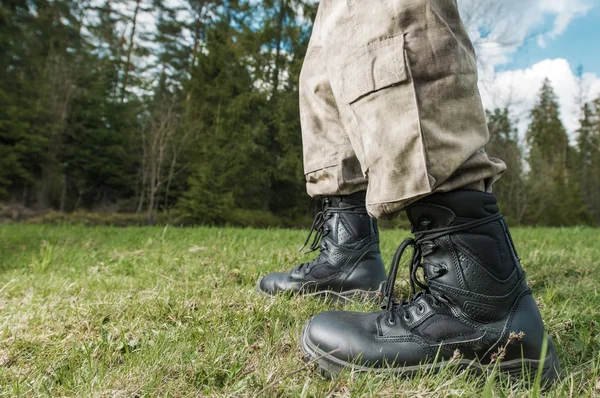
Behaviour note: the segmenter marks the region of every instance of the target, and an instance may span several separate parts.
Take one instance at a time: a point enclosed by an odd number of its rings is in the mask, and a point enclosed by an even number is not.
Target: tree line
[[[305,194],[298,106],[298,78],[317,6],[311,0],[0,0],[0,200],[33,208],[67,212],[82,210],[141,214],[152,224],[160,214],[169,214],[184,223],[225,224],[276,224],[308,215],[316,206]],[[531,121],[525,140],[520,139],[508,108],[488,111],[491,139],[488,152],[505,160],[510,168],[494,189],[512,223],[536,225],[600,225],[600,100],[582,105],[580,128],[573,143],[559,118],[559,105],[549,81],[545,83],[530,117]]]
[[[588,103],[582,101],[579,128],[575,133],[576,140],[571,140],[561,120],[558,100],[549,80],[545,79],[540,91],[535,105],[529,113],[530,122],[523,141],[519,137],[518,132],[507,108],[487,111],[490,140],[487,150],[490,155],[501,158],[507,163],[508,169],[502,179],[495,185],[494,192],[499,198],[505,216],[514,224],[558,226],[575,225],[600,225],[600,98]]]

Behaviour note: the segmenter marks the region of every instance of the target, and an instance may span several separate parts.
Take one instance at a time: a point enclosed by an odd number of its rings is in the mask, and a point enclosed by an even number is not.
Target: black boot
[[[552,340],[546,336],[541,316],[527,283],[505,222],[498,209],[495,196],[473,191],[457,191],[450,193],[432,195],[408,207],[407,211],[416,238],[404,241],[395,255],[387,285],[384,311],[373,313],[328,312],[315,316],[307,323],[302,336],[302,348],[307,357],[316,361],[326,373],[336,374],[345,368],[363,371],[373,370],[409,373],[417,371],[421,367],[437,369],[445,365],[450,359],[462,366],[486,370],[497,364],[499,370],[507,372],[515,379],[520,379],[524,370],[526,379],[534,380],[538,368],[543,366],[542,380],[546,386],[557,379],[560,366]],[[393,299],[393,287],[401,256],[409,246],[414,248],[410,275],[412,298],[401,303]],[[417,270],[422,267],[425,283],[418,280]],[[416,285],[423,290],[415,294]]]
[[[326,296],[331,295],[343,300],[358,296],[375,297],[382,293],[381,288],[386,279],[386,275],[379,249],[379,236],[376,221],[368,215],[365,206],[365,191],[348,196],[331,197],[324,200],[323,211],[317,215],[305,244],[309,242],[314,231],[315,235],[310,248],[314,251],[320,250],[320,254],[313,260],[301,265],[286,273],[275,273],[265,276],[257,286],[258,291],[271,295],[286,293]]]

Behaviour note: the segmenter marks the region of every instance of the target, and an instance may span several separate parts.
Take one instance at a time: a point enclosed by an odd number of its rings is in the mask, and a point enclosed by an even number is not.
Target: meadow
[[[185,397],[210,396],[325,396],[487,397],[538,396],[538,387],[509,383],[503,378],[479,376],[449,368],[438,374],[423,373],[412,379],[382,375],[345,374],[333,380],[323,379],[313,365],[304,363],[299,348],[299,335],[306,320],[316,313],[342,305],[315,299],[287,297],[270,298],[255,293],[256,280],[266,272],[289,269],[311,257],[297,252],[306,231],[214,228],[136,228],[18,225],[0,225],[0,396],[95,396],[99,397],[164,396]],[[516,228],[513,235],[550,335],[555,341],[564,371],[563,378],[545,396],[600,397],[600,230],[588,228]],[[387,230],[382,232],[382,252],[387,263],[408,230]],[[352,303],[344,308],[363,311],[377,309],[375,303]],[[397,281],[399,293],[408,294],[406,271]]]

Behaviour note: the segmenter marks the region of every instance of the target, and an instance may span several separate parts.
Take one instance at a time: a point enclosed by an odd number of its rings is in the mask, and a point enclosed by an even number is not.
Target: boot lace
[[[321,253],[316,258],[309,262],[302,264],[295,269],[298,271],[302,271],[303,269],[309,272],[312,266],[320,262],[322,253],[327,251],[328,249],[327,243],[323,241],[323,237],[329,235],[332,231],[327,225],[327,221],[331,219],[335,213],[360,214],[366,214],[364,205],[360,205],[344,207],[336,207],[330,206],[331,200],[327,198],[323,200],[323,210],[317,214],[310,229],[309,233],[303,245],[299,250],[301,252],[308,246],[309,250],[304,253],[309,254],[319,250]]]
[[[384,293],[384,304],[381,308],[390,312],[389,323],[394,324],[397,316],[402,316],[406,322],[410,320],[409,308],[414,305],[419,306],[419,311],[424,311],[424,307],[418,302],[423,298],[429,298],[433,305],[438,306],[451,303],[450,299],[439,292],[431,290],[427,284],[427,280],[444,274],[448,271],[445,266],[426,262],[426,257],[439,247],[435,240],[454,233],[478,227],[501,219],[502,215],[498,213],[490,216],[447,228],[427,229],[427,221],[422,224],[424,230],[411,230],[415,237],[404,240],[397,250],[393,258]],[[413,247],[413,255],[410,262],[410,295],[408,299],[401,302],[396,301],[394,297],[394,286],[397,276],[401,259],[408,247]],[[425,275],[425,282],[420,281],[418,277],[418,269],[423,268],[426,263],[435,275]],[[417,292],[417,286],[423,290]]]

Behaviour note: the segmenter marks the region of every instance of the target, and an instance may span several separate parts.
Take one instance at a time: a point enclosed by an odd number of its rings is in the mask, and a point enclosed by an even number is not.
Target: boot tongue
[[[332,231],[331,236],[336,244],[347,244],[351,242],[355,243],[368,237],[373,233],[377,233],[373,229],[371,219],[368,214],[365,206],[366,196],[366,191],[361,191],[350,195],[326,197],[324,204],[324,211],[329,209],[329,216],[325,222],[327,227]]]

